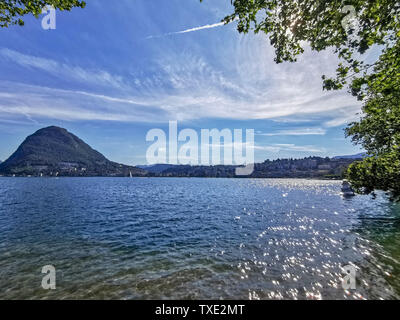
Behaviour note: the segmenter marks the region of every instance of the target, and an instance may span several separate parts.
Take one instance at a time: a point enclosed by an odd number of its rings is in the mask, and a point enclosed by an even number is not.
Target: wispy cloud
[[[326,133],[326,129],[320,128],[301,128],[299,129],[278,130],[277,132],[265,133],[259,132],[255,134],[257,135],[262,136],[296,136],[317,135],[325,135]]]
[[[28,119],[34,117],[40,119],[53,119],[69,121],[87,120],[92,121],[100,120],[105,121],[132,122],[161,122],[156,118],[168,119],[168,114],[159,107],[150,105],[142,101],[136,101],[129,99],[118,98],[79,91],[58,89],[41,86],[28,85],[20,83],[0,81],[0,114],[10,116],[14,115],[19,116],[23,116]]]
[[[286,152],[297,153],[326,153],[327,149],[312,145],[307,145],[285,144],[269,144],[265,145],[259,144],[255,144],[247,142],[237,143],[238,142],[232,143],[226,143],[224,140],[224,143],[216,143],[208,144],[209,147],[224,148],[228,147],[233,149],[237,148],[238,150],[251,149],[255,151],[262,151],[272,153]]]
[[[1,57],[17,64],[23,67],[34,69],[48,73],[63,79],[69,79],[82,83],[106,86],[111,86],[115,88],[126,88],[123,82],[122,77],[113,75],[103,70],[90,70],[77,66],[73,66],[50,59],[24,54],[17,51],[6,48],[0,48],[0,57]]]
[[[283,151],[296,152],[317,153],[322,153],[326,152],[326,148],[321,148],[311,145],[305,145],[285,144],[271,144],[273,145],[257,146],[254,148],[257,150],[261,150],[276,153]]]
[[[194,53],[174,52],[142,68],[158,70],[145,76],[123,76],[100,70],[88,70],[80,66],[70,65],[53,60],[24,54],[10,49],[0,49],[0,56],[14,63],[24,67],[33,74],[38,70],[58,76],[60,80],[67,79],[90,85],[93,90],[66,90],[61,91],[55,88],[45,88],[13,83],[0,83],[0,102],[3,112],[15,112],[60,119],[98,119],[120,121],[138,121],[155,122],[173,120],[184,121],[211,118],[246,120],[273,119],[285,119],[296,122],[312,119],[321,123],[322,127],[318,129],[305,129],[293,128],[269,133],[265,135],[324,135],[324,127],[340,126],[348,120],[355,118],[360,109],[360,104],[346,92],[322,92],[321,76],[332,64],[332,55],[321,53],[317,57],[315,53],[306,52],[297,64],[273,64],[273,50],[264,38],[255,38],[243,38],[243,43],[230,53],[229,66],[225,56],[212,61]],[[6,97],[13,93],[13,98]]]
[[[185,30],[174,32],[166,33],[161,35],[155,36],[149,36],[145,39],[161,38],[160,37],[170,36],[175,35],[182,34],[199,31],[209,29],[220,27],[221,27],[230,23],[220,22],[219,23],[211,24],[206,25],[197,27],[191,28]]]

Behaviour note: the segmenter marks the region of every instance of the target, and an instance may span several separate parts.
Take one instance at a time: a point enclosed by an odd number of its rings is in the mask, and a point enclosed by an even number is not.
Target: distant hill
[[[39,130],[27,138],[10,157],[10,158],[0,164],[0,174],[9,175],[34,175],[67,176],[128,176],[131,174],[137,176],[142,176],[148,174],[145,170],[135,167],[127,166],[110,161],[100,153],[92,148],[87,144],[76,136],[64,129],[54,126],[50,126]]]
[[[346,169],[354,160],[345,158],[334,159],[318,157],[310,157],[302,159],[287,159],[267,160],[262,163],[256,163],[252,174],[246,177],[253,178],[305,178],[328,179],[341,179]],[[235,171],[238,166],[226,166],[222,165],[212,166],[200,166],[179,165],[168,167],[164,170],[156,174],[157,176],[168,177],[203,177],[232,178],[237,177]],[[162,168],[160,165],[158,168]]]
[[[366,157],[367,155],[367,153],[363,152],[365,153],[354,154],[356,155],[351,155],[337,156],[332,159],[362,159]]]
[[[137,167],[145,170],[151,173],[157,173],[157,174],[169,169],[173,169],[175,167],[180,167],[180,165],[162,164],[156,164],[154,165],[138,165]]]

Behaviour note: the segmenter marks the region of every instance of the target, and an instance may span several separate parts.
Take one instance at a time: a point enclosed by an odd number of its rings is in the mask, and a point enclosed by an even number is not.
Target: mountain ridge
[[[364,153],[353,154],[355,155],[350,155],[336,156],[332,158],[334,159],[363,159],[368,156],[366,152],[362,152]]]

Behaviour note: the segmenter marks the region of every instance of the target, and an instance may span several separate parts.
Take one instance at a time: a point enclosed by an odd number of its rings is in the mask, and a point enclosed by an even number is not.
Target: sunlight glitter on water
[[[0,298],[25,299],[67,298],[132,299],[345,299],[391,299],[400,297],[400,232],[398,226],[400,209],[381,194],[374,200],[366,195],[344,200],[340,195],[340,182],[280,179],[60,179],[5,179],[0,179]],[[42,265],[54,264],[58,271],[58,289],[53,292],[45,292],[40,287]],[[342,287],[343,266],[353,264],[357,270],[357,290],[344,291]]]

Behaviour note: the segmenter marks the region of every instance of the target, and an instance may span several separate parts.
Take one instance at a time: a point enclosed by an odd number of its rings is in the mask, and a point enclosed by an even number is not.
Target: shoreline
[[[0,174],[0,178],[14,178],[47,179],[72,178],[109,178],[132,179],[148,179],[159,178],[168,179],[172,178],[179,179],[185,179],[183,178],[190,179],[260,179],[277,180],[281,179],[302,180],[309,180],[332,181],[343,181],[345,178],[336,179],[316,177],[194,177],[172,176],[135,176],[131,177],[127,176],[59,176],[55,177],[51,176],[8,176],[1,176]]]

